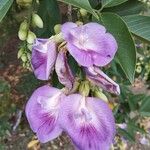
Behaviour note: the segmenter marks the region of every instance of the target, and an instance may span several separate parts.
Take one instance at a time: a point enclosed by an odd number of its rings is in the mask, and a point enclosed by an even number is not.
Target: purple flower
[[[70,53],[76,60],[80,65],[88,67],[95,65],[98,66],[104,66],[106,65],[113,59],[118,47],[115,38],[109,33],[107,33],[105,27],[97,23],[88,23],[82,26],[77,26],[75,23],[69,22],[62,25],[62,31],[64,39],[67,41],[67,47]]]
[[[110,146],[113,141],[115,133],[115,124],[113,115],[107,104],[101,100],[96,98],[88,97],[81,96],[80,94],[72,94],[74,95],[67,96],[63,101],[61,108],[60,118],[60,123],[62,127],[67,133],[71,138],[76,148],[80,150],[109,150]]]
[[[74,81],[74,77],[71,70],[69,64],[68,66],[67,58],[65,52],[60,51],[58,54],[56,61],[55,68],[56,72],[58,76],[59,82],[66,86],[69,90],[71,90],[73,86]]]
[[[103,72],[97,67],[92,67],[86,68],[85,66],[84,70],[85,69],[87,77],[92,83],[98,86],[99,86],[105,90],[109,92],[114,93],[119,95],[120,93],[120,88],[118,84],[116,83],[111,79]]]
[[[32,55],[31,62],[34,73],[37,78],[41,80],[48,80],[50,74],[53,68],[56,58],[56,46],[54,42],[55,41],[53,41],[49,39],[36,39],[33,45],[32,50]]]
[[[59,119],[60,102],[65,96],[61,90],[45,85],[45,86],[39,88],[33,93],[26,106],[26,115],[31,128],[37,135],[38,139],[43,143],[44,143],[55,138],[61,134],[62,130],[59,126]]]

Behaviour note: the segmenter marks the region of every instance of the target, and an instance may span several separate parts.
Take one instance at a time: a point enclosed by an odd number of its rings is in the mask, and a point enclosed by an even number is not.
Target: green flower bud
[[[108,103],[108,100],[105,94],[100,91],[99,89],[95,89],[94,94],[94,96],[99,98],[107,103]]]
[[[79,26],[83,25],[83,22],[79,21],[76,21],[76,24]]]
[[[60,33],[58,34],[53,37],[55,42],[58,43],[60,43],[64,41],[62,34],[63,33]]]
[[[84,96],[88,96],[90,91],[90,88],[89,81],[84,81],[80,84],[79,89],[79,93]]]
[[[38,14],[34,14],[32,15],[32,19],[33,25],[34,23],[37,27],[42,28],[43,28],[43,22],[41,18]]]
[[[21,58],[22,54],[23,56],[24,50],[22,47],[21,50],[20,48],[17,55],[18,59]]]
[[[36,38],[36,35],[32,32],[30,31],[28,32],[27,41],[30,45],[31,44],[33,43],[35,38]]]
[[[24,20],[20,25],[20,26],[19,30],[23,30],[27,32],[28,28],[28,25],[27,20]]]
[[[18,35],[19,39],[23,41],[26,40],[27,36],[27,32],[23,30],[19,30]]]
[[[142,69],[142,67],[141,66],[137,66],[136,71],[137,73],[141,73]]]
[[[61,24],[56,24],[54,27],[54,31],[57,35],[58,34],[61,32]]]
[[[86,10],[81,8],[80,10],[79,10],[82,17],[88,16],[87,15],[87,11]]]
[[[27,60],[27,58],[25,54],[24,53],[21,57],[21,60],[24,62],[28,61]]]

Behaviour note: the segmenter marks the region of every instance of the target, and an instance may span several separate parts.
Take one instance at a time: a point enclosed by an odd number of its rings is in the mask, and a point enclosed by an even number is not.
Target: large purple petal
[[[83,66],[90,67],[93,63],[92,59],[91,54],[86,52],[83,50],[78,49],[77,47],[69,43],[68,42],[67,46],[70,53],[76,60],[79,64]]]
[[[58,76],[58,78],[60,82],[61,83],[67,87],[67,88],[71,90],[73,86],[74,81],[74,77],[71,70],[69,65],[67,61],[67,58],[65,52],[60,51],[58,54],[56,61],[55,68],[56,72]]]
[[[55,138],[61,134],[62,130],[59,126],[59,121],[58,121],[60,105],[61,98],[65,97],[64,96],[60,90],[52,87],[50,87],[47,85],[39,88],[33,93],[26,106],[26,110],[25,110],[27,118],[31,128],[37,135],[39,140],[44,143]]]
[[[88,79],[94,84],[98,86],[99,86],[105,90],[109,92],[114,93],[119,95],[120,93],[120,88],[118,84],[116,83],[103,72],[97,67],[91,67],[89,68],[85,68],[85,71]]]
[[[33,43],[32,51],[32,55],[31,62],[34,73],[37,78],[41,80],[48,80],[50,74],[53,68],[56,58],[56,47],[55,43],[51,40],[47,39],[36,39],[34,45]]]
[[[72,25],[67,32],[65,30],[61,30],[64,35],[67,35],[67,38],[63,38],[68,42],[67,47],[72,56],[73,56],[80,65],[87,66],[91,65],[90,66],[94,65],[99,66],[104,66],[108,64],[114,57],[118,47],[115,39],[110,33],[106,33],[106,31],[105,27],[97,23],[88,23],[82,26],[77,27],[72,23],[67,23]],[[81,58],[80,59],[82,51],[83,52],[87,55],[89,55],[90,52],[90,64],[87,64],[87,60],[85,63]],[[70,45],[72,46],[70,49]],[[71,48],[74,47],[76,48]],[[79,53],[78,55],[76,54]]]
[[[111,147],[110,146],[113,141],[115,133],[115,124],[113,115],[111,111],[106,103],[99,99],[93,98],[90,97],[86,98],[78,94],[74,94],[69,96],[63,101],[62,106],[63,109],[60,116],[61,117],[61,121],[62,127],[68,134],[71,138],[73,142],[79,150],[107,150]]]

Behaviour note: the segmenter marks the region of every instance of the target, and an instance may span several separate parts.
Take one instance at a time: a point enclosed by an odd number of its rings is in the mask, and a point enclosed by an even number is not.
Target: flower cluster
[[[34,73],[37,78],[41,80],[48,80],[53,72],[54,68],[58,78],[59,82],[65,86],[62,90],[48,85],[43,86],[39,88],[33,93],[26,106],[26,115],[32,130],[36,133],[39,140],[44,143],[49,141],[59,136],[63,131],[67,133],[71,139],[76,149],[83,150],[108,150],[113,141],[115,134],[115,123],[112,111],[111,110],[106,102],[104,102],[102,98],[97,98],[90,95],[90,89],[94,87],[100,87],[109,92],[116,94],[120,93],[119,85],[117,84],[105,74],[99,68],[107,65],[113,59],[117,49],[117,43],[113,36],[109,33],[107,33],[105,27],[97,23],[88,23],[84,25],[78,26],[75,23],[69,22],[62,25],[60,34],[64,39],[57,43],[54,36],[49,39],[36,39],[33,45],[31,62]],[[79,65],[87,78],[79,83],[79,77],[77,74],[73,74],[72,69],[69,65],[68,60],[69,54],[73,57]]]

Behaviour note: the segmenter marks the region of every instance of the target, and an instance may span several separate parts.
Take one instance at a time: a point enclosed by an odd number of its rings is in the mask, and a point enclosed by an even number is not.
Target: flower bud
[[[28,26],[27,20],[24,20],[20,25],[20,26],[19,30],[23,30],[23,31],[27,32]]]
[[[137,66],[136,71],[137,73],[141,73],[142,69],[142,67],[141,66]]]
[[[83,25],[83,22],[79,21],[76,21],[76,24],[79,26]]]
[[[58,43],[60,43],[64,41],[62,34],[63,33],[60,33],[58,34],[53,37],[55,42]]]
[[[23,41],[26,40],[27,36],[27,32],[23,30],[19,30],[18,35],[19,39]]]
[[[105,94],[103,93],[98,89],[97,88],[94,92],[94,96],[99,98],[107,103],[108,103],[108,100]]]
[[[23,56],[24,50],[22,47],[21,50],[20,48],[17,55],[18,59],[21,58],[22,54]]]
[[[21,57],[21,60],[24,62],[28,61],[27,60],[27,58],[25,54],[24,53]]]
[[[84,96],[88,96],[90,91],[90,88],[89,81],[84,81],[80,84],[79,89],[79,93]]]
[[[54,31],[57,35],[58,34],[61,32],[61,24],[56,24],[54,27]]]
[[[41,18],[38,14],[34,14],[32,15],[32,19],[33,25],[34,23],[37,27],[42,28],[43,28],[43,22]]]
[[[31,44],[33,43],[35,38],[36,38],[36,35],[32,32],[30,31],[28,32],[27,41],[30,45]]]
[[[87,15],[87,11],[86,10],[81,8],[80,10],[79,10],[82,17],[88,16]]]

